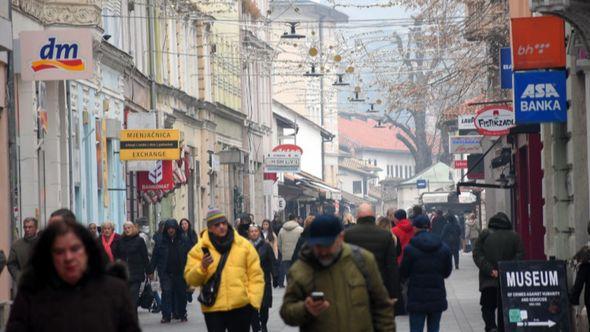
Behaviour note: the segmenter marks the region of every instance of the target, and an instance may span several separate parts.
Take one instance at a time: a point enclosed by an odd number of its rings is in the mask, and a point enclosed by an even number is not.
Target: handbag
[[[198,301],[205,306],[209,307],[214,305],[218,291],[221,280],[221,274],[228,257],[230,250],[221,256],[220,261],[218,265],[216,270],[211,278],[205,282],[201,289],[200,293],[198,297]]]
[[[139,297],[138,302],[137,302],[140,307],[145,309],[149,309],[151,308],[154,301],[154,297],[152,288],[150,283],[148,279],[146,278],[142,292]]]

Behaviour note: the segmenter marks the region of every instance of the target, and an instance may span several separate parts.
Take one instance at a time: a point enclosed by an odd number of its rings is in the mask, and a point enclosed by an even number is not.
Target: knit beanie
[[[207,225],[208,227],[213,225],[221,221],[226,221],[226,216],[218,209],[213,208],[208,211],[206,219]]]

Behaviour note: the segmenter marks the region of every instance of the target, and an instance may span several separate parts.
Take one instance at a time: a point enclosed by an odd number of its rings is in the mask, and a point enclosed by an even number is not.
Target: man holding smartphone
[[[285,323],[291,326],[299,326],[301,331],[396,331],[393,313],[393,304],[382,281],[375,259],[371,253],[359,247],[344,243],[343,225],[339,219],[332,215],[324,215],[316,218],[310,226],[306,245],[301,249],[300,258],[293,265],[288,273],[288,282],[280,313]]]
[[[217,287],[213,297],[213,303],[203,304],[207,302],[203,297],[199,297],[208,331],[223,331],[248,332],[254,311],[260,309],[263,295],[265,282],[257,251],[249,241],[238,234],[227,221],[226,217],[220,210],[212,209],[207,213],[207,230],[201,232],[198,244],[192,248],[188,255],[188,260],[184,272],[184,276],[188,285],[195,287],[205,286],[211,278],[215,278]]]

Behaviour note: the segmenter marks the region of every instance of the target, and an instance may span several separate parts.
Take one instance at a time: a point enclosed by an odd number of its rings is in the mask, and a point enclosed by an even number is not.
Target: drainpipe
[[[150,85],[150,104],[151,112],[155,112],[156,118],[156,128],[160,128],[160,115],[157,109],[156,86],[156,68],[155,45],[155,9],[154,0],[147,0],[148,22],[149,55]],[[154,214],[152,229],[156,229],[160,213],[160,203],[156,203],[153,210]]]
[[[70,81],[65,79],[66,95],[66,100],[68,123],[68,155],[69,165],[68,169],[69,191],[70,189],[69,198],[69,203],[71,211],[76,211],[74,192],[73,171],[74,164],[73,163],[73,144],[72,140],[73,134],[72,117],[71,100],[71,96]]]
[[[320,125],[323,129],[324,123],[324,79],[323,74],[320,78]],[[320,64],[322,63],[323,45],[323,16],[320,16],[319,23],[319,41],[320,49],[319,56]],[[326,180],[325,167],[325,142],[322,136],[321,148],[321,152],[322,156],[321,161],[321,168],[322,180],[324,181]]]
[[[11,244],[15,239],[17,226],[18,224],[17,215],[15,211],[19,206],[19,169],[17,148],[16,117],[15,98],[14,65],[14,51],[8,51],[7,54],[7,103],[8,128],[9,168],[9,197],[10,201],[9,206],[10,210],[11,230]],[[12,7],[9,3],[8,8],[8,18],[12,23]]]

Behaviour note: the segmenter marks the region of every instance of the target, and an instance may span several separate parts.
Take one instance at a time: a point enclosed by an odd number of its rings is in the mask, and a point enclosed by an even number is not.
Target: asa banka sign
[[[514,127],[515,123],[514,114],[512,110],[509,106],[489,106],[480,110],[475,117],[474,122],[477,129],[480,134],[488,136],[501,136],[506,135],[510,132],[510,128]]]
[[[499,272],[504,320],[507,331],[571,331],[567,283],[565,262],[553,260],[547,261],[511,261],[499,263]]]
[[[550,122],[567,122],[567,108],[566,75],[565,70],[553,70],[551,71],[536,71],[516,72],[514,75],[514,94],[516,123],[520,124]]]
[[[300,170],[301,157],[303,150],[299,146],[292,144],[285,144],[276,146],[270,154],[265,159],[266,172],[299,172]]]
[[[86,79],[92,78],[93,72],[93,53],[92,32],[88,29],[58,29],[60,30],[26,31],[20,33],[21,47],[21,75],[22,79],[27,81],[36,80],[40,81],[51,80]]]

